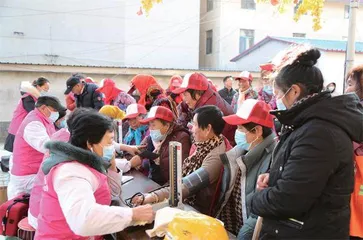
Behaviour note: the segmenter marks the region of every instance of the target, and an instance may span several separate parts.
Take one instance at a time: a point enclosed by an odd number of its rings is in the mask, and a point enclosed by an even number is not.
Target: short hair
[[[67,126],[69,131],[73,130],[72,129],[73,121],[76,117],[81,115],[87,112],[91,111],[95,111],[94,109],[88,108],[76,108],[74,111],[69,114],[67,121]]]
[[[185,91],[189,92],[193,100],[197,100],[196,98],[196,94],[200,95],[201,96],[203,95],[205,91],[201,90],[188,89]]]
[[[232,78],[232,76],[226,76],[225,78],[224,76],[223,83],[224,83],[230,78]]]
[[[194,114],[198,114],[197,117],[197,121],[199,128],[203,129],[207,128],[209,124],[210,124],[213,130],[216,135],[220,135],[222,132],[225,126],[225,122],[223,119],[223,114],[221,110],[217,107],[213,105],[207,105],[202,107],[198,108],[194,111]]]
[[[113,127],[113,121],[109,118],[97,112],[87,111],[82,114],[75,116],[71,124],[70,139],[70,143],[75,146],[80,148],[87,149],[87,143],[92,144],[98,144],[102,139],[106,132],[113,132],[114,128]]]
[[[262,128],[262,138],[264,139],[270,135],[272,134],[272,129],[252,122],[248,123],[241,125],[247,130],[250,132],[255,132],[255,129],[253,129],[257,126],[261,126]]]
[[[363,98],[363,65],[358,65],[351,70],[347,76],[347,80],[350,78],[355,82],[357,87],[355,88],[356,92],[359,97],[359,98]]]
[[[49,83],[51,82],[47,79],[43,77],[39,77],[39,78],[35,80],[32,82],[32,86],[37,87],[35,86],[40,86],[40,87],[44,85],[45,83]]]

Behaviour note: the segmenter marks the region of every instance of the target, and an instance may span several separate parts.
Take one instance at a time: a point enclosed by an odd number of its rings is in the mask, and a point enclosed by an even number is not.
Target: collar
[[[265,150],[268,154],[269,153],[273,151],[273,144],[275,141],[275,135],[276,134],[272,133],[259,144],[254,148],[246,153],[242,158],[247,168],[248,169],[249,169],[260,160]]]
[[[40,112],[38,108],[35,108],[34,110],[36,115],[40,118],[48,123],[51,123],[50,119],[41,112]]]

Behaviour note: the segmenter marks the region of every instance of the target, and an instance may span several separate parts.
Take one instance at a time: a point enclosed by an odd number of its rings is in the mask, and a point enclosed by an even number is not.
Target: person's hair
[[[319,49],[313,48],[299,55],[293,63],[283,67],[276,77],[275,82],[278,87],[285,92],[294,84],[298,85],[302,88],[302,92],[300,98],[316,93],[321,92],[323,88],[324,79],[322,74],[319,68],[315,66],[317,62],[321,55]]]
[[[272,135],[272,129],[252,122],[248,123],[241,125],[247,130],[250,132],[255,133],[256,131],[256,129],[253,129],[257,126],[261,126],[262,128],[262,138],[264,139],[270,135],[271,133]]]
[[[172,123],[172,122],[167,121],[162,119],[157,119],[165,126]]]
[[[197,100],[196,98],[196,94],[200,95],[201,96],[203,95],[205,91],[201,90],[188,89],[185,91],[189,92],[193,100]]]
[[[72,112],[68,115],[67,124],[68,130],[71,131],[72,129],[73,121],[76,117],[81,115],[87,112],[94,111],[96,110],[89,108],[84,108],[80,107],[82,108],[77,108]]]
[[[356,91],[357,95],[361,98],[363,98],[363,65],[359,65],[355,67],[349,72],[349,73],[346,80],[347,80],[350,78],[354,81],[356,82]]]
[[[55,121],[57,121],[64,117],[65,116],[66,116],[67,109],[66,111],[66,109],[64,110],[59,111],[59,116],[57,120]]]
[[[193,114],[198,114],[197,117],[197,121],[199,128],[203,129],[207,128],[209,124],[210,124],[213,130],[216,135],[220,135],[222,132],[225,126],[225,122],[222,117],[223,117],[223,114],[221,110],[217,107],[213,105],[206,105],[195,110]]]
[[[113,132],[113,121],[109,118],[97,112],[90,111],[86,111],[83,113],[75,116],[71,124],[70,139],[70,143],[75,146],[80,148],[87,149],[87,143],[92,144],[98,144],[102,139],[106,132]]]
[[[46,83],[50,83],[49,80],[43,77],[39,77],[39,78],[35,80],[32,82],[32,86],[36,87],[39,86],[41,87],[42,86]]]
[[[223,83],[224,83],[230,78],[232,78],[232,76],[226,76],[225,78],[224,76]]]

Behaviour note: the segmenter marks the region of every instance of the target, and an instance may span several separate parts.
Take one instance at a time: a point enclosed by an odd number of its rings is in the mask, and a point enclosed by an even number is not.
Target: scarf
[[[142,126],[141,126],[135,130],[130,127],[128,133],[125,138],[125,143],[128,145],[140,145],[142,140],[143,140],[143,136],[147,130],[148,128],[148,126],[144,125]],[[134,144],[132,144],[132,141],[134,141]]]
[[[238,167],[238,170],[235,183],[233,189],[229,198],[225,206],[221,212],[219,218],[225,225],[225,227],[227,230],[235,235],[237,235],[239,231],[243,224],[242,208],[241,193],[242,195],[241,186],[241,171]]]
[[[183,177],[184,177],[192,173],[201,167],[204,160],[211,151],[222,144],[223,142],[223,137],[221,136],[217,136],[215,137],[203,142],[195,142],[196,149],[194,153],[194,154],[187,158],[183,161],[183,168],[182,173]],[[186,198],[186,202],[192,206],[194,205],[195,201],[195,196],[192,196],[187,199]]]

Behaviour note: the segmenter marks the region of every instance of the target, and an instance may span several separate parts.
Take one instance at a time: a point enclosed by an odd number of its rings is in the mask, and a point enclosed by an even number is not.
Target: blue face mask
[[[283,102],[282,100],[291,89],[291,87],[290,87],[281,98],[277,99],[276,100],[276,105],[278,110],[281,111],[287,110],[287,108]]]
[[[59,128],[67,128],[67,123],[65,119],[63,119],[59,124]]]
[[[268,94],[271,95],[273,94],[273,90],[272,86],[268,85],[267,85],[263,87],[263,91]]]
[[[249,142],[248,144],[246,139],[246,135],[245,133],[238,130],[236,130],[235,135],[235,141],[237,145],[238,146],[242,147],[244,150],[248,150],[250,146]]]
[[[110,161],[111,161],[114,155],[115,149],[114,145],[112,144],[113,145],[105,146],[103,148],[103,158],[104,160],[109,162]]]
[[[161,133],[159,129],[157,130],[150,130],[150,135],[151,139],[155,142],[160,142],[164,140],[166,136],[162,134]]]
[[[48,94],[48,92],[43,90],[41,90],[40,93],[41,96],[47,96]]]
[[[48,107],[48,111],[49,110],[51,114],[50,113],[49,119],[52,120],[50,121],[54,123],[58,120],[59,116],[59,112],[55,112],[51,111]]]

